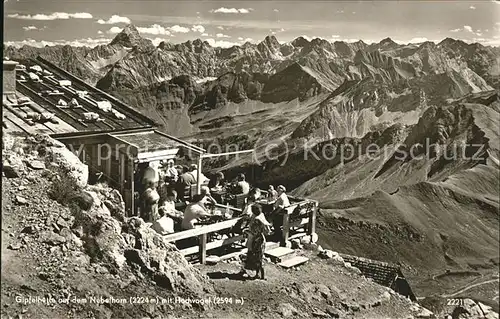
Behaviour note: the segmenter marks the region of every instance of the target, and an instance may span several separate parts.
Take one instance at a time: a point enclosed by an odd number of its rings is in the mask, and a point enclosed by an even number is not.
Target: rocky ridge
[[[488,90],[497,85],[500,72],[500,52],[498,48],[486,47],[479,44],[467,44],[459,40],[446,39],[439,43],[426,42],[419,44],[398,44],[388,38],[369,45],[361,41],[355,43],[331,42],[319,38],[309,41],[300,37],[288,43],[279,43],[274,36],[269,36],[257,44],[247,43],[229,48],[213,48],[208,43],[198,39],[178,44],[163,42],[156,47],[148,40],[142,37],[133,25],[129,25],[108,44],[91,48],[49,47],[38,49],[28,47],[16,48],[10,47],[4,48],[4,55],[19,60],[41,56],[122,99],[163,123],[165,131],[179,135],[187,135],[199,133],[201,123],[193,118],[201,110],[221,110],[229,103],[240,105],[260,103],[270,106],[277,103],[297,100],[301,104],[309,100],[338,90],[344,82],[371,79],[379,89],[386,92],[384,101],[374,106],[366,104],[362,84],[345,103],[351,100],[355,108],[373,110],[378,114],[383,104],[392,104],[396,110],[405,113],[406,109],[399,110],[401,87],[411,88],[424,84],[429,97],[456,98],[463,94]],[[368,122],[382,122],[376,117],[370,116]],[[176,125],[180,118],[188,125]],[[217,136],[218,131],[214,129],[211,136]],[[398,121],[393,117],[388,121]]]

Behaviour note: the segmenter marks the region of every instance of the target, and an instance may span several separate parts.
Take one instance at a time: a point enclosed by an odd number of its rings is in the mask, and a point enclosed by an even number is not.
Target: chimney
[[[7,60],[3,60],[3,75],[2,94],[3,96],[13,94],[15,94],[16,90],[16,65],[18,65],[18,62]]]

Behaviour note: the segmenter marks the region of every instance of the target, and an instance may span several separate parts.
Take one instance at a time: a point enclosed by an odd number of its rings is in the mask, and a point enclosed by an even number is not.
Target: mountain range
[[[274,131],[276,122],[286,122],[284,133],[299,137],[319,136],[320,139],[344,136],[362,137],[372,126],[385,125],[399,121],[414,123],[425,104],[458,97],[468,93],[489,90],[500,85],[500,49],[447,38],[439,43],[399,44],[388,38],[377,43],[367,44],[362,41],[351,43],[329,41],[317,38],[310,41],[301,37],[287,43],[281,43],[273,36],[268,36],[258,44],[247,43],[229,48],[216,48],[199,39],[178,44],[163,41],[157,46],[140,35],[136,27],[128,25],[108,44],[92,48],[63,46],[36,48],[25,46],[21,48],[4,47],[4,55],[14,59],[32,58],[40,55],[77,76],[118,97],[156,119],[167,132],[182,136],[196,136],[204,139],[220,136],[220,128],[224,127],[224,136],[241,133],[240,124],[251,122],[256,115]],[[299,109],[296,117],[286,112],[269,112],[278,104],[288,109]],[[323,125],[327,121],[332,123],[341,122],[334,127]]]
[[[214,47],[199,39],[178,44],[163,42],[156,46],[149,40],[142,37],[133,25],[129,25],[108,44],[92,48],[63,46],[36,48],[25,46],[21,48],[4,47],[4,55],[15,60],[34,58],[39,55],[88,82],[114,95],[157,121],[164,131],[207,146],[211,143],[256,149],[255,154],[231,159],[218,159],[204,164],[209,171],[224,170],[228,177],[245,171],[260,188],[284,183],[295,195],[319,199],[321,212],[317,219],[321,244],[339,251],[402,263],[418,291],[426,293],[429,286],[446,290],[454,287],[447,278],[457,271],[493,271],[498,268],[499,211],[500,105],[500,48],[447,38],[438,43],[430,42],[401,44],[387,38],[377,43],[329,41],[318,38],[311,40],[301,37],[283,44],[271,35],[259,43],[247,43],[229,48]],[[376,150],[368,150],[369,145],[376,145]],[[270,155],[268,145],[275,145]]]

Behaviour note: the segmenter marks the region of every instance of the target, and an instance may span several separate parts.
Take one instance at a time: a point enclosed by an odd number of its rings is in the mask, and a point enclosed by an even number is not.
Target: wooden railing
[[[223,240],[219,240],[207,243],[208,234],[231,228],[242,218],[240,217],[200,227],[171,234],[164,236],[164,240],[168,242],[174,242],[180,240],[197,237],[199,242],[197,246],[190,247],[180,250],[184,256],[193,254],[199,252],[199,260],[201,264],[204,264],[206,260],[206,251],[212,249],[218,248],[242,240],[244,236],[237,236]],[[235,212],[240,212],[243,210],[232,207],[228,208]],[[226,206],[220,205],[215,205],[220,208],[226,208]]]
[[[208,234],[231,228],[242,218],[240,217],[189,230],[182,231],[164,236],[164,239],[168,242],[173,242],[194,237],[198,237],[198,245],[179,250],[185,256],[199,253],[199,263],[204,264],[206,260],[206,254],[207,250],[218,248],[244,240],[244,235],[239,235],[223,239],[207,242]],[[300,202],[296,202],[285,208],[286,212],[283,216],[283,236],[280,244],[284,246],[290,235],[290,231],[295,227],[300,227],[307,224],[307,234],[311,234],[315,232],[315,226],[318,202],[311,200],[301,200]],[[306,210],[304,214],[297,213],[297,207],[301,207]],[[235,212],[240,212],[243,210],[229,206],[229,209]],[[223,209],[227,209],[227,206],[217,204],[216,206]]]

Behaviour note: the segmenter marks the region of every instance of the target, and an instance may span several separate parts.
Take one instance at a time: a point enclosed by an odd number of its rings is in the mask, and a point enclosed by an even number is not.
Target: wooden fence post
[[[205,233],[200,235],[199,236],[199,259],[201,264],[205,264],[206,260],[206,247],[207,237],[207,233]]]
[[[283,224],[282,239],[281,246],[285,247],[289,237],[290,229],[289,220],[289,216],[288,211],[285,210],[285,214],[283,216]]]
[[[127,163],[126,162],[125,156],[124,154],[120,154],[120,161],[119,159],[120,170],[119,174],[120,190],[120,191],[123,196],[124,190],[124,182],[127,178],[125,175],[125,168]]]
[[[105,161],[105,173],[107,178],[108,184],[110,184],[112,183],[111,172],[112,155],[113,151],[108,148],[106,154],[107,159]]]
[[[128,217],[130,217],[138,215],[135,209],[135,181],[134,162],[133,158],[129,158],[129,165],[130,183],[131,186],[130,189],[131,194],[130,199],[130,208],[131,216]]]
[[[316,222],[316,218],[318,209],[318,202],[315,202],[315,204],[313,208],[309,217],[309,221],[308,230],[309,234],[307,235],[310,235],[316,232],[316,228],[315,226]]]

